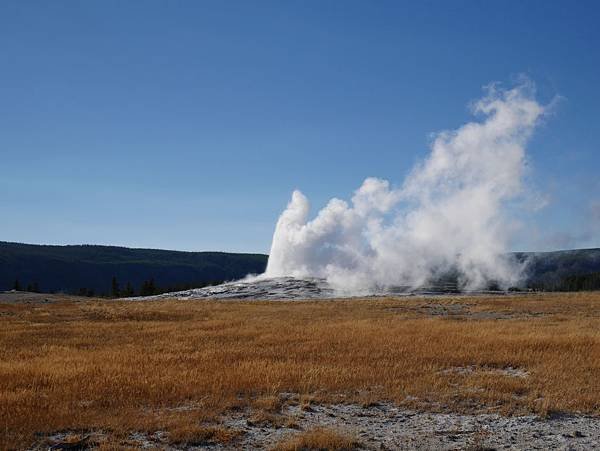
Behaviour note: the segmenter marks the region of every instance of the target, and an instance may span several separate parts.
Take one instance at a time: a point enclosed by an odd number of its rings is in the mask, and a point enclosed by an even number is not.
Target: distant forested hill
[[[554,291],[600,290],[600,249],[595,249],[586,249],[533,253],[515,253],[516,257],[520,260],[528,260],[525,283],[527,287],[541,290]]]
[[[82,294],[109,295],[116,289],[122,295],[141,294],[150,294],[164,291],[197,287],[228,280],[239,279],[250,273],[262,273],[265,269],[268,256],[261,254],[245,254],[214,252],[189,252],[90,245],[74,245],[64,246],[40,245],[0,242],[0,290],[13,289],[16,283],[22,290]]]
[[[53,246],[0,242],[0,291],[17,287],[26,291],[59,292],[86,295],[128,296],[156,294],[167,291],[174,291],[203,286],[241,278],[248,274],[264,273],[269,256],[261,254],[240,254],[216,252],[188,252],[89,245]],[[516,259],[528,262],[525,277],[520,287],[551,291],[600,290],[600,248],[536,253],[515,253]]]

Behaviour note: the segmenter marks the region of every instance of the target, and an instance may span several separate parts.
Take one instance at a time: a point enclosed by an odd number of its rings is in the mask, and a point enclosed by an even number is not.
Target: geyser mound
[[[484,288],[493,282],[504,289],[519,282],[523,267],[506,252],[514,225],[510,212],[516,209],[516,201],[527,196],[523,181],[527,163],[525,145],[546,109],[534,99],[534,84],[527,82],[509,90],[501,90],[493,86],[487,88],[487,94],[473,105],[473,112],[484,117],[481,121],[470,122],[453,131],[445,131],[435,135],[429,156],[412,170],[400,187],[392,187],[388,181],[369,176],[354,194],[350,202],[334,198],[313,219],[309,219],[310,207],[308,199],[299,191],[294,191],[291,201],[277,222],[265,277],[325,280],[334,290],[358,293],[378,292],[383,287],[399,286],[418,289],[443,278],[448,274],[455,274],[459,289],[475,290]]]
[[[209,299],[232,300],[292,300],[340,298],[358,296],[405,296],[419,294],[436,295],[450,293],[455,293],[459,291],[456,282],[449,279],[438,281],[434,284],[422,287],[416,290],[408,286],[388,286],[372,287],[367,291],[359,291],[336,288],[329,284],[326,279],[316,278],[276,277],[272,278],[264,275],[250,276],[244,279],[225,283],[218,285],[150,296],[129,298],[131,301],[166,299]]]
[[[186,299],[264,299],[322,299],[336,297],[335,292],[324,279],[310,278],[279,277],[271,278],[261,276],[249,276],[244,279],[211,286],[152,296],[144,298],[129,298],[134,300],[169,298]]]

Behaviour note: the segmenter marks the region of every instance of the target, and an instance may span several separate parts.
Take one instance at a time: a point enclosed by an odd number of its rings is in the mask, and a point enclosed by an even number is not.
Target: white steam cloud
[[[457,272],[462,288],[479,289],[493,279],[505,287],[517,282],[521,272],[519,266],[506,255],[512,227],[506,204],[524,195],[524,174],[526,166],[525,144],[544,112],[544,107],[534,100],[532,83],[525,83],[509,90],[488,87],[486,95],[473,105],[474,113],[482,115],[482,121],[467,123],[456,130],[439,133],[434,139],[429,157],[414,168],[400,187],[392,188],[387,180],[368,177],[349,202],[334,198],[313,219],[309,219],[309,201],[300,191],[294,191],[290,202],[277,222],[265,277],[289,276],[326,278],[333,287],[349,292],[359,293],[386,286],[420,287],[451,271]]]

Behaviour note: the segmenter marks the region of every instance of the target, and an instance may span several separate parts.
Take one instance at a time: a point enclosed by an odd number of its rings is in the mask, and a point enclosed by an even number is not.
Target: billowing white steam
[[[524,145],[545,109],[535,101],[531,84],[527,83],[510,90],[488,89],[486,96],[473,105],[474,112],[485,116],[481,122],[470,122],[454,131],[440,133],[436,136],[427,159],[412,170],[401,187],[392,188],[387,180],[369,177],[353,195],[350,204],[334,197],[313,219],[309,221],[309,201],[300,191],[294,191],[290,202],[277,223],[265,276],[323,277],[334,286],[347,292],[364,292],[376,287],[399,285],[419,287],[450,271],[458,272],[462,286],[469,289],[481,288],[492,279],[507,287],[520,277],[520,268],[506,256],[511,227],[505,204],[524,194],[523,181],[526,162]]]

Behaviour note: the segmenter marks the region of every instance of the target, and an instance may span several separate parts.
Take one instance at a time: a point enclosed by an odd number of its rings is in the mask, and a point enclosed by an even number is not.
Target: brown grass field
[[[415,409],[443,411],[492,411],[504,414],[570,412],[600,415],[600,293],[581,293],[486,297],[397,298],[298,302],[178,301],[130,302],[65,298],[49,303],[0,303],[0,449],[18,449],[39,444],[50,433],[67,430],[76,435],[99,429],[109,434],[101,449],[127,448],[127,435],[133,431],[165,431],[173,445],[208,439],[223,443],[235,443],[236,431],[219,426],[219,414],[237,409],[253,409],[256,421],[292,421],[278,416],[282,402],[312,403],[343,402],[372,403],[384,400]],[[294,449],[305,441],[342,444],[351,439],[316,429],[280,444],[280,449]],[[526,375],[515,377],[505,372],[513,368]],[[279,393],[295,394],[283,402]]]

